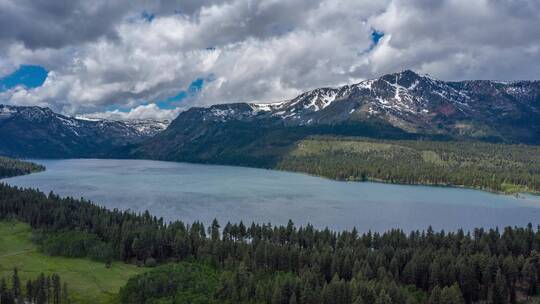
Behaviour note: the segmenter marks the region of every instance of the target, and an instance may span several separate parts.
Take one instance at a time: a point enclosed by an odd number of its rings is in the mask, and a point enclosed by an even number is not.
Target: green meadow
[[[31,228],[26,224],[15,221],[0,221],[0,277],[11,278],[13,267],[18,267],[20,276],[23,283],[29,278],[35,278],[41,273],[49,274],[57,273],[63,282],[67,282],[71,298],[73,303],[113,303],[117,301],[117,293],[130,277],[143,272],[147,269],[119,262],[114,263],[107,269],[103,263],[95,262],[88,259],[56,257],[48,256],[38,251],[37,246],[31,242]]]

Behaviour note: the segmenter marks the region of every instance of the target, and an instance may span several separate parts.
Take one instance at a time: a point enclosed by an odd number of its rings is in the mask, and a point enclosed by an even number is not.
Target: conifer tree
[[[62,303],[64,304],[68,304],[70,303],[69,299],[68,288],[68,284],[65,282],[64,282],[62,290]]]
[[[12,282],[12,292],[15,299],[20,300],[21,298],[21,288],[20,279],[18,275],[18,270],[16,266],[13,271]]]
[[[464,304],[465,302],[459,287],[457,284],[453,284],[452,286],[448,287],[444,287],[441,292],[440,299],[440,304]]]
[[[503,274],[502,273],[501,269],[499,269],[496,274],[495,280],[495,284],[493,290],[493,304],[503,304],[507,303],[508,296],[507,283],[505,278]]]
[[[535,266],[533,262],[530,260],[528,258],[524,265],[522,271],[522,275],[526,283],[527,294],[528,296],[532,296],[536,294],[537,293],[538,279],[538,271]]]
[[[34,299],[34,290],[32,282],[29,278],[26,283],[26,298],[27,302],[31,303]]]
[[[429,304],[440,304],[441,302],[441,290],[440,286],[436,285],[432,290],[431,293],[429,300]]]

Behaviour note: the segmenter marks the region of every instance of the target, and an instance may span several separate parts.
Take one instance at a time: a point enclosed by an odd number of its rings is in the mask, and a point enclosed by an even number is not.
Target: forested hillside
[[[540,192],[540,147],[519,145],[495,144],[479,142],[382,140],[360,138],[312,137],[298,142],[292,150],[283,157],[276,167],[283,170],[299,171],[340,180],[371,180],[395,183],[463,186],[509,193],[518,192]]]
[[[42,166],[34,163],[22,161],[6,157],[0,156],[0,178],[10,177],[15,176],[22,175],[45,170],[46,169]]]
[[[297,227],[291,222],[286,226],[275,226],[255,223],[247,226],[242,223],[221,225],[215,221],[207,228],[201,223],[174,222],[167,224],[147,213],[139,215],[116,210],[110,211],[84,201],[44,194],[34,190],[23,190],[3,185],[0,188],[0,218],[14,218],[28,223],[59,248],[58,254],[68,255],[78,242],[89,254],[97,250],[110,253],[110,257],[99,257],[104,261],[117,259],[150,266],[167,263],[153,272],[131,280],[121,294],[124,303],[308,303],[312,304],[371,303],[468,303],[483,301],[494,303],[517,303],[537,294],[540,271],[540,228],[531,226],[488,230],[438,232],[431,230],[407,232],[392,230],[382,234],[377,233],[352,231],[336,232],[311,226]],[[86,236],[80,239],[65,237],[70,230]],[[89,246],[83,246],[88,238],[98,240]],[[173,264],[190,260],[192,264]],[[184,284],[170,284],[170,282],[187,282]]]

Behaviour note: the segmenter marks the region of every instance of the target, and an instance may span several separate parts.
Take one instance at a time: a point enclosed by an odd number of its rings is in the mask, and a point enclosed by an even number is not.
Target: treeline
[[[34,163],[22,161],[6,157],[0,156],[0,178],[12,177],[14,176],[23,175],[31,173],[45,170],[46,169],[42,166]]]
[[[538,280],[540,276],[540,229],[532,226],[489,230],[477,229],[470,233],[459,230],[455,232],[415,231],[407,234],[400,230],[392,230],[381,234],[368,232],[361,234],[357,230],[338,232],[327,229],[319,230],[310,225],[298,228],[291,222],[285,226],[273,226],[269,224],[226,224],[222,228],[216,220],[208,228],[197,222],[188,224],[178,221],[168,224],[148,213],[140,214],[104,209],[87,201],[59,197],[53,194],[46,195],[38,191],[0,185],[0,218],[13,218],[29,223],[35,230],[65,243],[70,231],[93,236],[110,249],[111,258],[151,266],[167,262],[192,261],[210,265],[221,272],[216,298],[225,303],[319,303],[323,304],[360,303],[468,303],[483,301],[494,303],[516,303],[518,298],[525,299],[538,293]],[[165,290],[161,283],[157,283],[157,290]],[[61,247],[57,247],[57,254],[62,254]],[[158,278],[156,282],[166,282]]]
[[[276,167],[283,170],[298,171],[340,180],[372,180],[408,184],[455,185],[510,193],[517,192],[540,192],[540,148],[533,146],[498,144],[474,142],[403,140],[389,141],[353,138],[315,137],[298,142],[294,149],[285,155]]]
[[[129,279],[125,286],[120,289],[120,301],[123,303],[163,303],[215,304],[219,303],[216,297],[216,293],[218,284],[218,273],[213,267],[199,263],[195,263],[179,262],[181,263],[169,264],[158,267],[151,271]]]
[[[33,242],[39,245],[40,250],[45,254],[53,256],[76,257],[86,257],[96,261],[105,262],[108,267],[115,257],[111,244],[102,241],[97,235],[76,231],[65,231],[67,232],[46,233],[35,232],[32,238]]]
[[[246,269],[245,264],[240,264],[238,271],[221,271],[203,263],[182,262],[172,265],[165,265],[130,279],[120,291],[121,303],[188,303],[192,304],[249,303],[270,303],[274,304],[307,303],[422,303],[464,303],[458,284],[441,288],[437,285],[428,299],[424,292],[415,291],[413,287],[399,287],[393,282],[389,281],[365,280],[358,280],[354,278],[350,281],[340,280],[336,275],[329,283],[323,283],[323,287],[312,284],[319,279],[302,273],[298,276],[292,273],[275,272],[270,274],[266,273],[260,273],[256,275]]]
[[[42,273],[36,278],[27,280],[25,285],[23,285],[19,276],[17,268],[14,268],[11,279],[2,278],[0,282],[0,304],[20,304],[24,303],[47,304],[66,304],[70,303],[69,300],[67,283],[62,283],[60,277],[56,274],[49,275],[47,276]]]

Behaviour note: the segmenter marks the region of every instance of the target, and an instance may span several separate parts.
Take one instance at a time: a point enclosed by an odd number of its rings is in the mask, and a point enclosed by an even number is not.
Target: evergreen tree
[[[391,304],[393,303],[392,300],[385,290],[383,288],[379,294],[376,301],[375,300],[375,304]]]
[[[35,297],[36,304],[45,304],[47,301],[47,292],[46,279],[44,274],[42,272],[39,277],[36,283],[35,294],[36,299]]]
[[[35,296],[34,295],[34,290],[33,285],[31,280],[29,278],[26,283],[26,301],[30,303],[34,300]]]
[[[429,300],[429,304],[441,304],[441,289],[439,285],[435,286],[431,292],[431,294]]]
[[[526,283],[527,296],[531,296],[536,295],[537,291],[538,281],[538,271],[535,266],[533,262],[529,259],[528,258],[524,265],[522,271],[522,275]]]
[[[297,297],[295,292],[293,292],[289,300],[289,304],[297,304]]]
[[[64,304],[68,304],[70,303],[69,298],[68,290],[68,286],[66,282],[64,282],[62,290],[62,303]]]
[[[217,219],[214,218],[210,227],[209,228],[209,234],[211,235],[211,239],[215,241],[219,240],[220,236],[220,234],[219,230],[220,226],[217,220]]]
[[[52,277],[52,299],[53,299],[52,303],[55,304],[60,304],[61,302],[61,287],[60,278],[57,274],[53,274]]]
[[[15,299],[20,300],[21,298],[21,288],[20,279],[18,275],[18,270],[16,266],[13,271],[12,282],[12,292]]]
[[[508,295],[507,284],[506,280],[503,274],[502,273],[501,269],[499,269],[496,274],[495,281],[495,285],[493,289],[493,304],[506,304],[508,299]]]
[[[14,302],[13,296],[11,291],[9,290],[5,279],[3,277],[0,282],[0,303],[3,304],[13,304]]]

